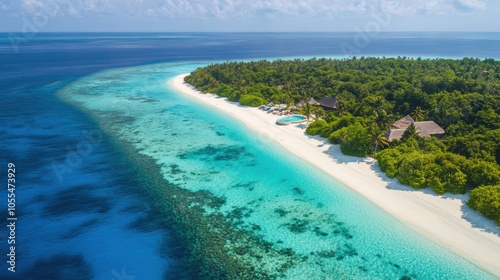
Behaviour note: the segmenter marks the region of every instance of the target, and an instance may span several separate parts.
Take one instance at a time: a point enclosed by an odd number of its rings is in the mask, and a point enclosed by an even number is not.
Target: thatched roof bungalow
[[[308,99],[304,101],[305,100],[302,100],[295,105],[295,107],[299,107],[303,106],[308,103],[312,105],[320,105],[320,103],[318,103],[315,99],[311,97],[311,98]]]
[[[412,124],[416,127],[416,129],[419,133],[420,136],[425,137],[436,137],[440,139],[444,136],[445,132],[440,126],[433,121],[428,121],[416,122],[408,115],[399,120],[392,124],[389,130],[384,135],[389,142],[395,139],[400,140],[408,127]]]
[[[384,135],[384,137],[389,141],[393,141],[391,140],[397,139],[397,140],[401,139],[406,129],[389,129]]]
[[[406,130],[410,125],[415,123],[413,119],[408,115],[395,122],[391,125],[390,129],[402,129]]]
[[[442,128],[437,124],[433,121],[423,121],[419,122],[415,122],[415,124],[416,128],[423,132],[427,132],[430,136],[439,135],[444,135],[445,133],[444,129]]]
[[[337,107],[337,101],[336,97],[331,97],[325,96],[319,100],[318,103],[326,110],[336,109]]]

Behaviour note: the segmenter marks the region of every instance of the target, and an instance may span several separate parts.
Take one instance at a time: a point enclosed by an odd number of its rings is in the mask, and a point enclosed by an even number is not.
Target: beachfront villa
[[[338,108],[337,107],[337,101],[336,97],[330,97],[326,96],[317,101],[313,98],[312,97],[306,100],[302,100],[294,106],[299,107],[303,106],[308,103],[312,105],[317,105],[322,107],[326,111],[334,109]]]
[[[414,125],[416,129],[420,136],[425,137],[435,137],[441,140],[445,133],[445,131],[440,126],[433,121],[426,121],[416,122],[408,115],[399,120],[392,124],[389,130],[384,135],[389,142],[395,139],[400,140],[408,127],[412,124]]]

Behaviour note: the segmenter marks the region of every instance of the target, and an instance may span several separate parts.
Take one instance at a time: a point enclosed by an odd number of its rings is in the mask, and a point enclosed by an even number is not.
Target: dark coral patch
[[[301,195],[305,194],[304,193],[300,188],[296,187],[292,189],[298,194]]]
[[[296,233],[303,233],[307,231],[308,229],[307,225],[308,226],[310,222],[309,220],[305,220],[294,218],[292,223],[288,223],[284,224],[291,232]]]
[[[188,152],[177,155],[181,159],[198,159],[209,162],[214,161],[234,161],[246,156],[253,157],[253,155],[247,152],[246,148],[241,146],[223,146],[225,145],[216,146],[208,145],[208,146]]]
[[[183,173],[185,172],[181,170],[177,164],[172,164],[169,166],[171,170],[170,172],[173,174],[176,174]]]
[[[102,220],[98,218],[94,218],[84,222],[68,231],[61,237],[64,239],[71,239],[77,237],[77,236],[85,233],[88,231],[97,224],[103,221]]]
[[[52,215],[65,215],[77,212],[94,213],[92,212],[104,213],[108,212],[112,208],[112,204],[109,198],[105,197],[97,196],[92,193],[95,186],[89,185],[80,186],[71,188],[57,192],[47,204],[44,209],[47,214]]]

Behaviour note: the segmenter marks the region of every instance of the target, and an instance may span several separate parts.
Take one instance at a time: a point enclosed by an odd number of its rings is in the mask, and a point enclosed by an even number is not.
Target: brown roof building
[[[325,110],[336,109],[337,107],[337,102],[336,97],[330,97],[326,96],[322,98],[317,102],[321,105],[320,106],[324,107]]]
[[[413,119],[408,115],[393,123],[390,129],[405,129],[410,126],[410,125],[415,123]]]
[[[311,97],[311,98],[308,99],[304,101],[305,100],[302,100],[295,105],[295,107],[299,107],[303,106],[308,103],[312,105],[320,105],[320,103],[318,103],[315,99]]]
[[[385,134],[385,136],[389,142],[395,139],[401,139],[404,133],[408,127],[412,124],[416,127],[416,129],[420,136],[425,137],[433,137],[442,138],[446,132],[440,126],[433,121],[428,121],[416,122],[408,115],[395,122]]]

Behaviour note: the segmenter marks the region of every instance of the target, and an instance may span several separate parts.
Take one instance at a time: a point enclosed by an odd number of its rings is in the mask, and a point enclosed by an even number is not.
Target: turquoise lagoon
[[[166,63],[103,71],[75,81],[59,90],[59,96],[89,113],[116,142],[127,143],[133,152],[151,158],[160,168],[161,176],[170,183],[192,193],[207,192],[223,201],[216,207],[194,201],[190,207],[201,208],[204,216],[216,215],[230,221],[233,228],[243,230],[265,242],[269,249],[257,251],[246,238],[235,240],[228,236],[224,247],[230,257],[275,277],[286,279],[496,279],[491,275],[445,248],[421,236],[361,196],[314,167],[289,153],[275,143],[249,130],[243,125],[224,114],[200,104],[168,87],[167,81],[177,75],[189,72],[207,63]]]

